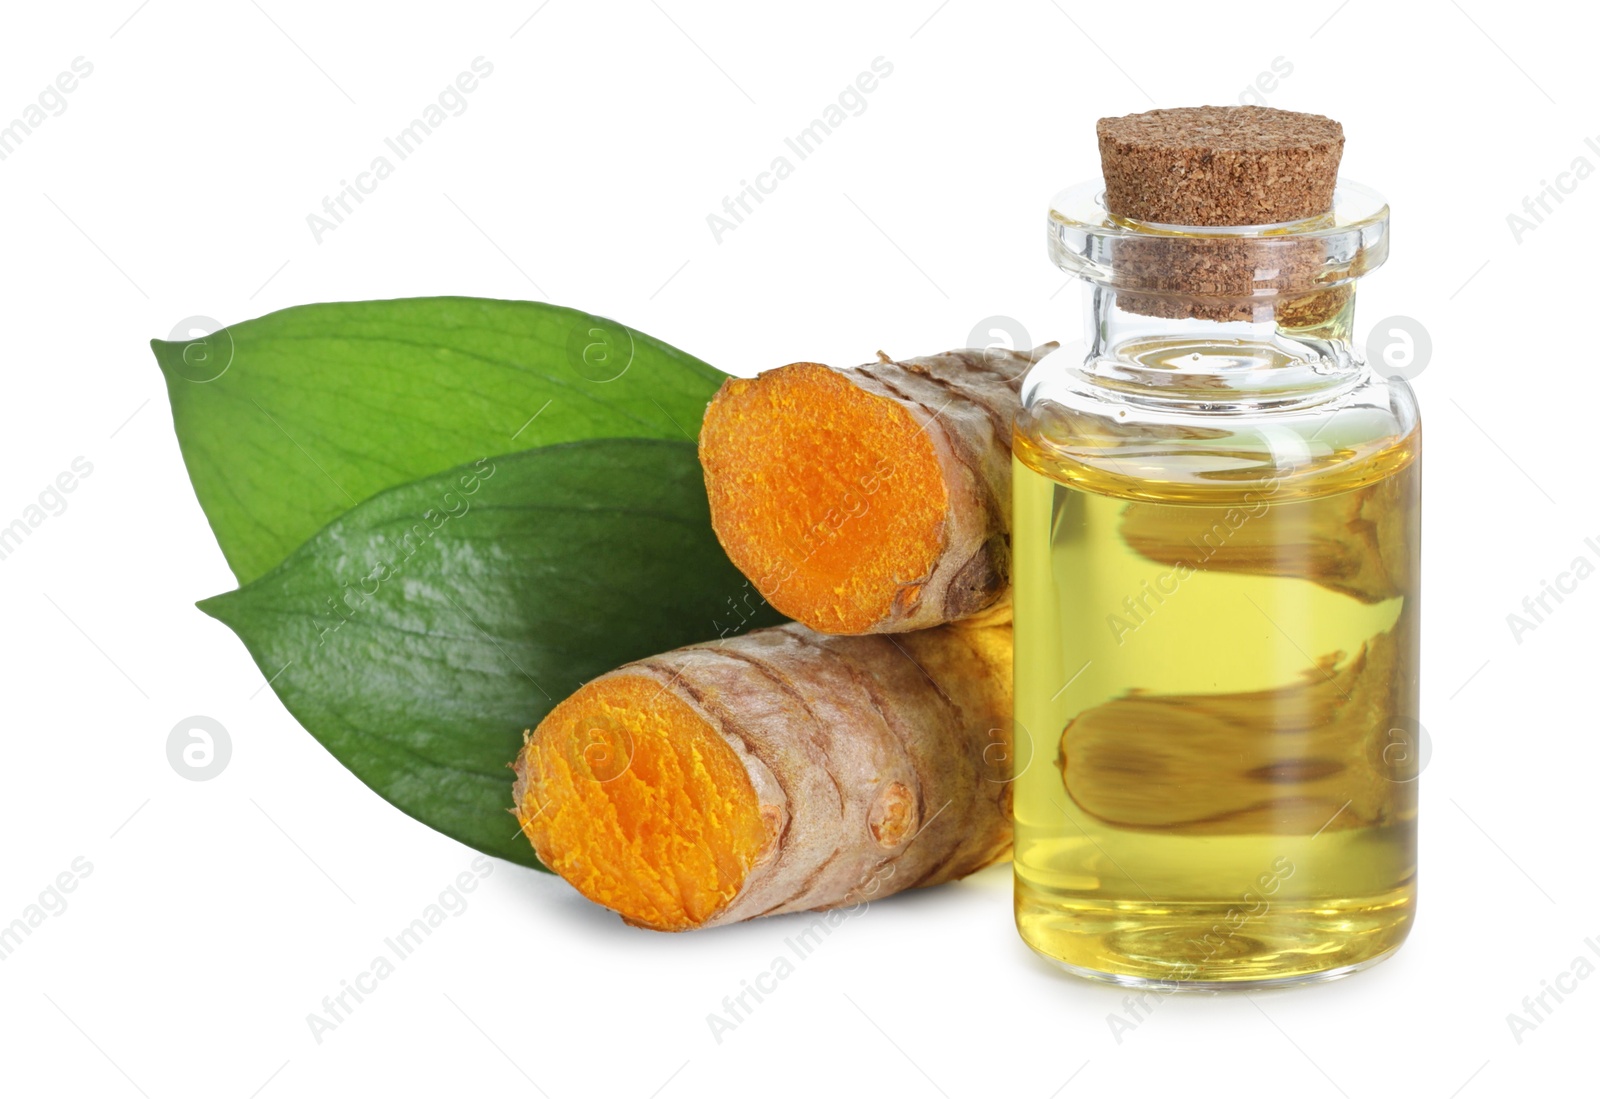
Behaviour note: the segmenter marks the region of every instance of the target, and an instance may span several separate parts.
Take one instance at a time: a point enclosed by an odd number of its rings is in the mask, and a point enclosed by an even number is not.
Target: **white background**
[[[1600,563],[1594,420],[1600,373],[1582,334],[1593,318],[1600,178],[1585,178],[1520,242],[1506,217],[1581,156],[1600,169],[1593,16],[1576,6],[1440,2],[1232,6],[911,0],[889,4],[716,5],[692,0],[347,6],[291,0],[13,6],[0,39],[0,122],[11,119],[81,55],[94,71],[0,166],[0,296],[6,315],[0,525],[11,522],[79,455],[94,471],[0,568],[6,745],[0,760],[0,924],[15,918],[79,856],[93,866],[68,901],[0,964],[0,1088],[10,1094],[201,1096],[406,1094],[1062,1096],[1123,1093],[1502,1096],[1561,1086],[1591,1094],[1600,976],[1585,981],[1518,1043],[1506,1017],[1600,940],[1594,811],[1600,756],[1594,689],[1600,578],[1588,579],[1519,644],[1505,618],[1582,555]],[[1096,173],[1094,119],[1159,106],[1233,102],[1279,58],[1293,69],[1263,100],[1345,123],[1345,174],[1384,191],[1395,211],[1392,262],[1362,285],[1358,334],[1393,313],[1417,318],[1431,332],[1435,358],[1417,383],[1427,427],[1423,718],[1436,748],[1423,780],[1421,916],[1408,946],[1373,971],[1329,986],[1269,995],[1172,998],[1118,1042],[1106,1021],[1124,996],[1059,975],[1026,950],[1011,927],[1009,867],[873,906],[841,928],[720,1044],[705,1017],[767,967],[805,920],[792,917],[673,937],[630,929],[550,877],[501,863],[446,925],[319,1045],[305,1021],[471,862],[473,853],[393,810],[337,764],[283,710],[235,637],[192,602],[235,586],[190,490],[148,341],[198,313],[229,323],[301,302],[446,293],[551,300],[610,315],[740,374],[802,358],[845,365],[960,346],[983,317],[1015,316],[1038,341],[1078,337],[1080,298],[1044,258],[1043,212],[1054,190]],[[494,75],[342,225],[317,243],[305,219],[479,55]],[[880,56],[893,75],[735,231],[716,241],[705,219]],[[194,713],[226,725],[234,757],[213,781],[186,781],[167,762],[168,731]]]

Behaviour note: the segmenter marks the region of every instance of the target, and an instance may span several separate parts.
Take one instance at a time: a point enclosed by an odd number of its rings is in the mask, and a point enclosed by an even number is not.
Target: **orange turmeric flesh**
[[[818,364],[801,362],[761,380],[731,379],[716,401],[714,419],[703,432],[702,463],[712,471],[707,480],[718,533],[729,557],[779,611],[827,633],[862,634],[890,615],[897,601],[916,600],[944,548],[948,494],[934,445],[905,404],[856,387],[842,373]]]
[[[734,897],[769,840],[756,796],[743,764],[715,730],[657,682],[638,676],[618,676],[583,688],[552,710],[525,748],[518,801],[519,817],[541,860],[595,902],[626,913],[633,922],[660,930],[683,930],[707,922]]]
[[[814,363],[793,363],[750,379],[728,378],[708,408],[699,438],[713,528],[730,558],[774,608],[809,627],[830,634],[903,632],[970,618],[1002,602],[1009,590],[1010,445],[1021,380],[1035,353],[961,350],[897,363],[887,359],[846,371]]]
[[[636,925],[667,932],[712,926],[770,914],[856,905],[905,889],[955,880],[1003,858],[1010,851],[1011,628],[949,626],[892,637],[823,635],[791,623],[634,662],[591,681],[553,709],[528,737],[516,762],[515,813],[541,860],[589,898]]]

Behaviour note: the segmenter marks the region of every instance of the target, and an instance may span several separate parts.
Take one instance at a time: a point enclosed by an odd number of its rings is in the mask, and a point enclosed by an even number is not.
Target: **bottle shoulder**
[[[1213,342],[1198,350],[1170,346],[1131,356],[1122,348],[1114,363],[1086,361],[1082,345],[1058,350],[1035,364],[1025,380],[1013,446],[1018,461],[1053,480],[1104,495],[1177,503],[1221,503],[1268,485],[1275,499],[1311,498],[1357,488],[1395,474],[1420,457],[1420,417],[1414,393],[1404,379],[1383,377],[1350,355],[1284,361],[1272,346]]]

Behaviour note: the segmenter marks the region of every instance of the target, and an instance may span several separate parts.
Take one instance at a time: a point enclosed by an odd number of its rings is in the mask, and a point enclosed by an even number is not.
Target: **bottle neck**
[[[1350,342],[1354,308],[1354,286],[1346,285],[1293,298],[1232,300],[1130,292],[1091,282],[1085,287],[1084,381],[1116,390],[1129,399],[1202,404],[1212,408],[1320,401],[1354,383],[1363,367]]]

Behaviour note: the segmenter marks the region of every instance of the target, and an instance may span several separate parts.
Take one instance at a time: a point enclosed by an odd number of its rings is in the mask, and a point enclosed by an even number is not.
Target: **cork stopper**
[[[1344,137],[1340,124],[1323,116],[1252,106],[1211,106],[1157,110],[1098,121],[1106,212],[1148,228],[1115,239],[1106,258],[1114,270],[1122,309],[1154,317],[1256,322],[1271,320],[1286,328],[1313,328],[1336,320],[1352,300],[1348,286],[1321,287],[1320,276],[1328,257],[1321,240],[1302,232],[1318,220],[1331,220]],[[1241,227],[1283,226],[1290,222],[1296,229],[1230,232]]]
[[[1121,218],[1179,226],[1232,226],[1278,224],[1326,214],[1331,208],[1344,141],[1342,125],[1324,116],[1255,106],[1206,106],[1158,110],[1098,120],[1097,131],[1108,210]]]

